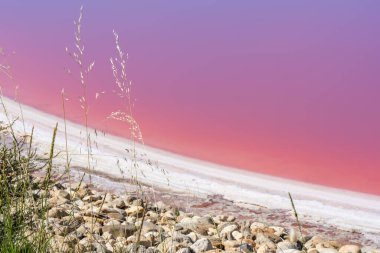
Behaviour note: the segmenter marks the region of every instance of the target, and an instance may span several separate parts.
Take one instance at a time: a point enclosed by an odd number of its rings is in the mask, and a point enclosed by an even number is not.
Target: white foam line
[[[298,212],[306,218],[346,229],[352,229],[380,234],[380,197],[378,196],[321,186],[284,179],[227,167],[182,156],[147,146],[137,145],[136,148],[139,154],[145,154],[149,159],[158,163],[159,169],[153,169],[141,159],[139,166],[147,177],[139,179],[146,183],[177,190],[188,191],[198,194],[221,194],[226,198],[242,204],[250,204],[264,206],[269,208],[290,209],[290,205],[287,192],[292,192]],[[92,134],[92,138],[97,142],[98,147],[93,146],[94,161],[92,163],[97,171],[114,176],[121,176],[120,169],[115,165],[119,157],[122,169],[129,165],[121,159],[129,156],[124,148],[131,148],[131,144],[128,140],[108,134],[105,136]],[[56,122],[60,125],[56,140],[56,150],[64,150],[65,143],[62,119],[45,113],[31,107],[22,105],[26,128],[30,131],[31,127],[35,126],[34,139],[40,149],[47,151],[50,146],[52,132]],[[72,165],[87,167],[84,132],[83,126],[67,121],[68,140],[69,150],[72,159]],[[3,98],[8,112],[13,118],[17,117],[20,113],[18,104],[7,98]],[[22,123],[19,121],[14,124],[14,129],[21,135],[23,128]],[[64,164],[65,155],[61,155],[55,162]],[[167,175],[161,174],[161,169],[168,171]],[[0,117],[2,121],[6,120],[3,112]]]

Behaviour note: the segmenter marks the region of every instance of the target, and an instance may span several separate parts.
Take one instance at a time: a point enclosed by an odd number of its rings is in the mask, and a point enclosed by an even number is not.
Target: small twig
[[[148,203],[146,199],[144,204],[144,200],[142,203],[143,210],[143,214],[140,227],[139,230],[139,231],[136,243],[136,253],[139,247],[141,235],[144,222],[145,216],[147,211]]]
[[[295,207],[292,197],[289,191],[288,193],[289,197],[291,202],[292,208],[297,222],[300,234],[300,238],[302,243],[304,243],[304,241],[302,233],[302,227],[298,217],[298,214]]]

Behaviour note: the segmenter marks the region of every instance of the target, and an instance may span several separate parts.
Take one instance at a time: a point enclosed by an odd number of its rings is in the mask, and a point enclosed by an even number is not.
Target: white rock
[[[264,229],[268,226],[266,224],[259,222],[254,222],[250,225],[250,229],[252,230],[257,229]]]
[[[280,236],[284,234],[285,234],[285,228],[276,226],[271,226],[268,228],[271,228],[275,230],[275,233],[274,234],[278,236]]]
[[[230,225],[229,225],[222,229],[223,230],[219,233],[222,235],[225,235],[231,233],[239,228],[238,227],[238,226],[234,224]]]
[[[296,249],[288,249],[280,252],[284,253],[303,253],[303,252]]]
[[[192,232],[191,231],[188,235],[193,242],[196,242],[198,239],[198,237],[196,233]]]
[[[238,231],[234,231],[233,230],[232,235],[235,240],[239,240],[242,239],[243,236],[242,233],[241,233]]]
[[[257,249],[257,253],[274,253],[276,252],[274,248],[271,247],[266,244],[263,244]]]
[[[189,248],[183,248],[179,249],[176,253],[192,253],[192,250]]]
[[[135,215],[142,214],[144,209],[143,207],[139,206],[133,206],[125,210],[128,215]]]
[[[206,238],[204,238],[197,240],[190,248],[196,253],[202,252],[206,251],[211,250],[213,249],[212,244],[210,240]]]
[[[291,227],[288,237],[289,237],[289,241],[293,243],[296,243],[298,239],[298,233],[292,228]]]
[[[294,243],[292,243],[288,241],[282,241],[277,244],[277,248],[276,252],[279,253],[281,253],[287,250],[293,250],[297,249],[297,245]],[[293,252],[287,252],[289,253],[293,253]],[[297,253],[295,251],[294,253]]]
[[[335,249],[331,248],[318,248],[318,252],[321,253],[337,253],[339,252]]]
[[[361,253],[361,248],[359,246],[355,245],[345,245],[343,246],[339,249],[339,253]]]

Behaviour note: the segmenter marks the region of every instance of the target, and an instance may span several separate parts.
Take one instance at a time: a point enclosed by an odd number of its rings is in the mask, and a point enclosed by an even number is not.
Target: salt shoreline
[[[290,209],[287,192],[291,192],[295,200],[297,209],[302,219],[314,221],[335,226],[342,229],[360,231],[372,238],[380,240],[380,196],[371,195],[288,180],[200,161],[146,146],[137,145],[137,150],[140,155],[145,155],[152,161],[157,163],[159,169],[153,169],[145,164],[141,156],[140,167],[148,177],[138,177],[142,182],[162,188],[178,191],[191,192],[201,196],[221,194],[225,199],[234,201],[237,205],[252,206],[258,205],[273,209]],[[23,115],[26,131],[30,132],[31,128],[35,125],[34,140],[40,149],[47,151],[50,146],[52,133],[54,126],[58,122],[60,126],[56,137],[56,150],[64,150],[65,142],[63,130],[64,123],[62,119],[45,113],[26,105],[22,105]],[[97,148],[93,150],[95,160],[92,163],[96,170],[114,177],[120,176],[120,171],[116,164],[117,160],[128,155],[124,148],[129,148],[131,143],[124,139],[109,134],[105,136],[92,134],[93,139],[97,144]],[[84,136],[80,134],[84,127],[71,122],[67,122],[69,152],[73,160],[71,165],[75,166],[86,167],[87,162],[85,154]],[[20,113],[19,104],[5,97],[3,99],[9,114],[14,118],[19,117]],[[17,133],[23,135],[23,125],[21,121],[17,121],[14,126]],[[61,155],[54,161],[57,165],[65,163],[65,156]],[[6,121],[3,111],[0,116],[0,121]],[[167,175],[162,174],[161,169],[167,171]],[[121,164],[122,168],[126,164]]]

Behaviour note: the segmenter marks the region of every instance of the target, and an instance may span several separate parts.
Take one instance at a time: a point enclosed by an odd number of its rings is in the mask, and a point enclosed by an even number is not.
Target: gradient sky
[[[68,114],[73,121],[82,122],[78,101],[80,90],[76,69],[63,48],[74,48],[73,20],[78,18],[80,4],[84,3],[83,37],[86,48],[87,60],[95,60],[96,64],[89,83],[91,92],[106,91],[105,95],[92,103],[90,118],[92,125],[126,137],[127,127],[105,119],[110,112],[119,108],[121,103],[113,93],[115,88],[109,64],[109,57],[115,55],[112,28],[118,31],[122,48],[129,52],[128,73],[133,83],[133,96],[136,100],[135,115],[141,125],[145,141],[149,145],[205,160],[273,175],[380,195],[380,59],[380,1],[143,1],[22,1],[0,0],[0,47],[17,52],[5,59],[13,66],[14,83],[1,78],[6,94],[12,96],[15,83],[20,86],[20,98],[23,102],[61,116],[60,90],[64,87],[70,100]],[[64,72],[64,67],[69,67],[74,72],[71,76]]]

